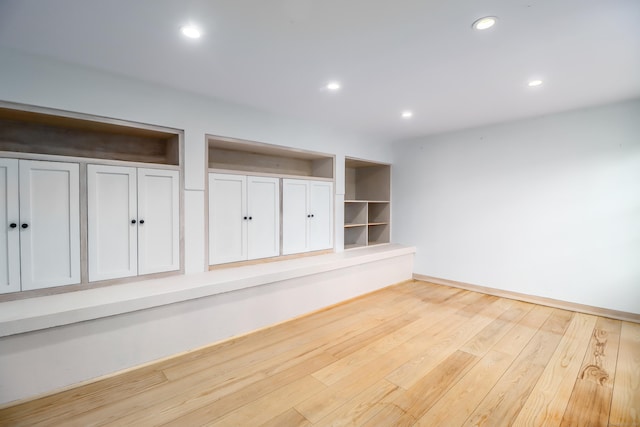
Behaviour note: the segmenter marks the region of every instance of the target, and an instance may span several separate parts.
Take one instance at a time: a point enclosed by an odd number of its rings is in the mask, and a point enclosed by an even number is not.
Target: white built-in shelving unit
[[[344,245],[345,249],[350,249],[388,243],[390,242],[390,230],[391,194],[390,177],[391,165],[350,158],[345,159],[345,182]]]

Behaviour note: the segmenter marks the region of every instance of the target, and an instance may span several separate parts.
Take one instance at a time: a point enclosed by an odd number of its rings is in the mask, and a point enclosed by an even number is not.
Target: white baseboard
[[[640,323],[640,314],[620,311],[597,307],[553,299],[487,287],[434,277],[413,273],[413,279],[472,291],[495,296],[527,302],[561,309],[589,314],[636,323]]]

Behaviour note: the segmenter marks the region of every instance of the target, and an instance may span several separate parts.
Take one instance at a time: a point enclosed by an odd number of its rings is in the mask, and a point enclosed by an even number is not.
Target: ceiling
[[[0,46],[58,59],[278,113],[391,141],[640,97],[640,0],[173,0],[62,0],[50,1],[0,0]],[[495,27],[482,32],[471,29],[472,21],[487,14],[499,17]],[[189,40],[180,34],[179,27],[191,21],[204,31],[200,40]],[[334,93],[324,87],[331,80],[340,81],[342,89]],[[534,89],[526,85],[530,78],[540,78],[544,83]],[[402,119],[399,114],[408,108],[415,113],[411,119]]]

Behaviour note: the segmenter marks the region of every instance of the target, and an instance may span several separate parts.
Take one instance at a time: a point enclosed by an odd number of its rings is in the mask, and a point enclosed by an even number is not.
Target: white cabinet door
[[[15,292],[20,291],[20,252],[19,201],[18,172],[18,159],[0,159],[0,273],[0,293]]]
[[[137,275],[138,271],[137,236],[137,181],[136,168],[99,165],[87,165],[88,206],[88,259],[89,281],[94,281],[133,276]]]
[[[331,182],[309,181],[309,216],[308,224],[309,232],[309,251],[328,249],[333,248],[333,185]]]
[[[79,164],[38,161],[19,161],[20,221],[21,273],[22,291],[64,285],[80,283],[80,235],[79,212]]]
[[[307,180],[283,179],[282,210],[282,227],[283,231],[282,235],[283,255],[298,253],[307,251],[309,246],[308,241],[309,237],[307,224],[309,191]]]
[[[283,254],[291,254],[333,248],[333,186],[331,182],[307,180],[283,179]]]
[[[248,217],[247,246],[248,248],[247,259],[254,259],[278,256],[280,251],[279,178],[261,177],[255,177],[249,176],[247,179],[247,209],[246,213]]]
[[[209,177],[209,264],[219,264],[246,260],[248,255],[247,240],[247,233],[248,221],[246,201],[247,201],[246,177],[241,175],[217,174],[211,173]]]
[[[138,185],[138,270],[139,274],[145,274],[179,270],[180,266],[179,243],[179,230],[180,226],[179,209],[179,172],[175,170],[139,168],[137,177]]]

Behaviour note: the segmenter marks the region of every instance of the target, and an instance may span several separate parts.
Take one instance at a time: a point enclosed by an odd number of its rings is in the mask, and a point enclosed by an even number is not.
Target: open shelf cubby
[[[390,203],[386,202],[370,201],[368,204],[368,222],[370,225],[373,224],[379,225],[384,224],[389,224],[390,220]]]
[[[180,162],[179,132],[148,125],[125,123],[115,119],[78,117],[72,113],[60,112],[53,114],[35,109],[19,109],[0,105],[0,151],[6,152],[51,155],[121,161],[138,162],[178,166]]]
[[[367,202],[351,201],[346,201],[345,204],[345,227],[362,226],[367,224]]]
[[[359,226],[349,227],[345,228],[345,234],[344,243],[345,249],[350,249],[359,247],[363,247],[367,245],[367,225],[363,225]]]
[[[382,225],[374,224],[369,224],[367,232],[367,245],[373,245],[380,244],[389,243],[390,238],[389,234],[390,228],[389,224],[380,224]]]
[[[390,242],[391,187],[390,183],[391,173],[391,165],[351,158],[345,158],[345,210],[344,237],[345,249],[349,249]]]
[[[250,174],[269,175],[276,175],[282,177],[292,177],[309,178],[320,180],[334,181],[334,156],[326,154],[302,150],[281,146],[217,136],[207,136],[208,150],[208,168],[225,172],[238,172]]]

